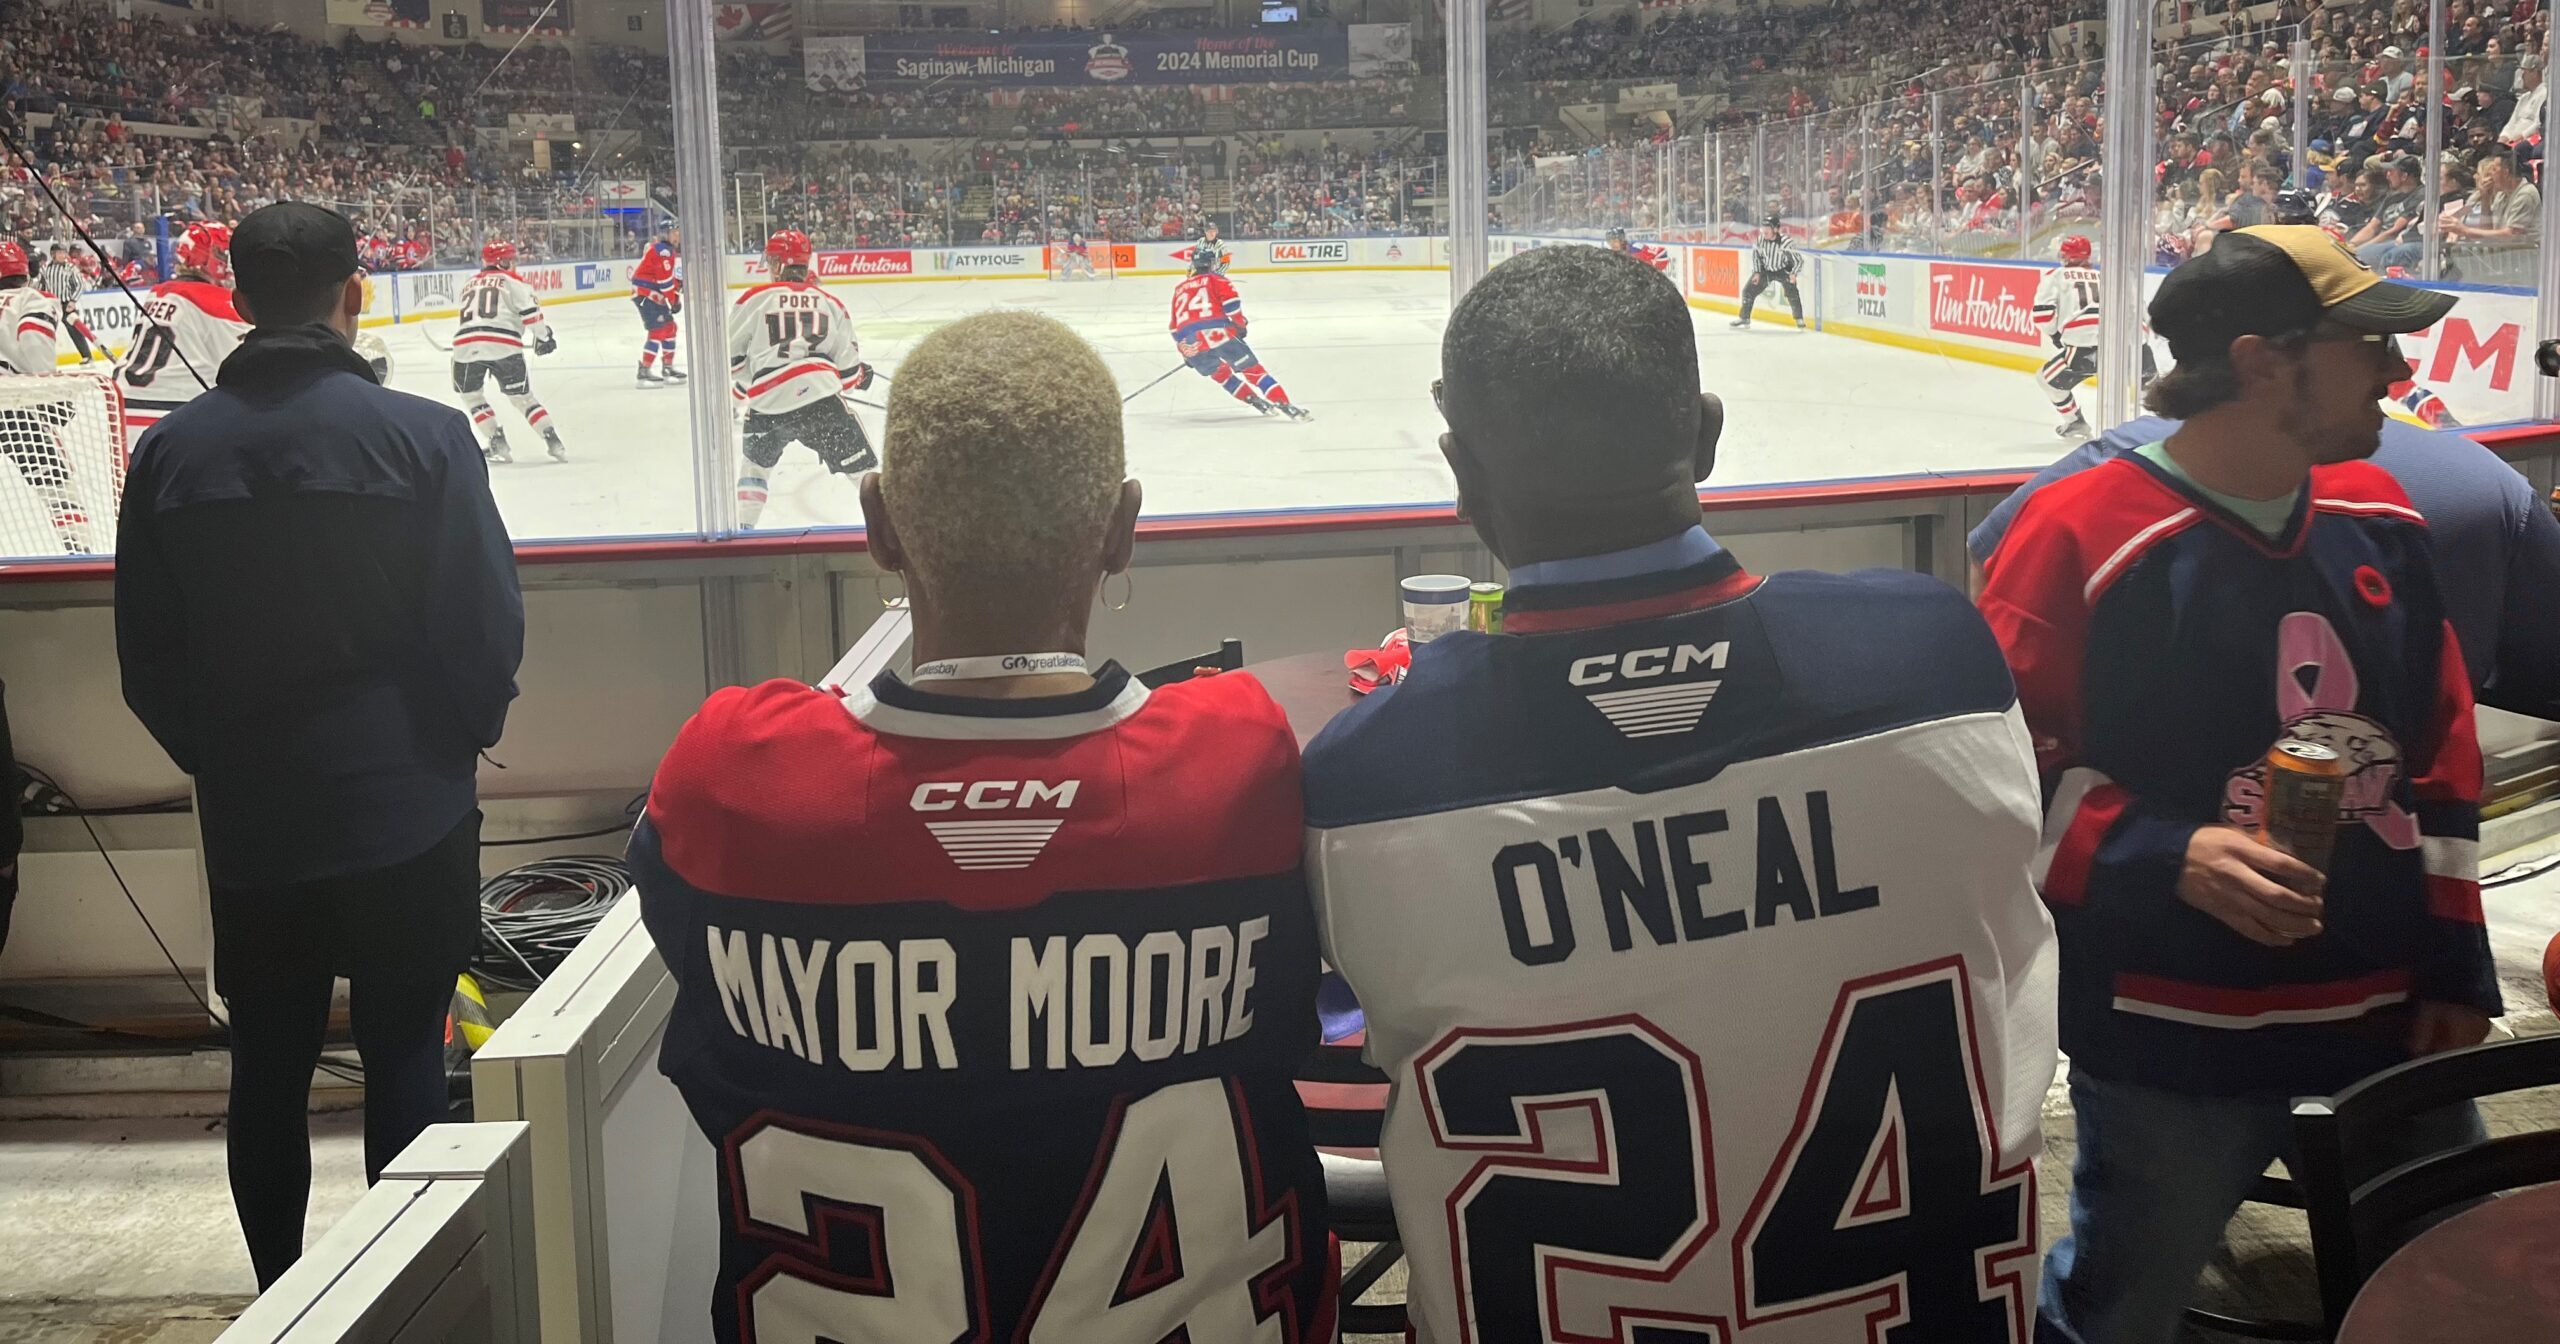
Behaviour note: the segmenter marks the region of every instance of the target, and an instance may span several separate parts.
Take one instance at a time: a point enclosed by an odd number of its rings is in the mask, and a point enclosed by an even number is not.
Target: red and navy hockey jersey
[[[1284,718],[1257,681],[1235,673],[1151,692],[1111,665],[1088,693],[1015,702],[941,696],[884,677],[842,697],[784,681],[714,694],[665,757],[631,852],[647,926],[679,985],[661,1061],[718,1153],[723,1263],[710,1314],[720,1344],[793,1339],[878,1344],[955,1340],[1330,1342],[1335,1308],[1323,1183],[1290,1076],[1313,1044],[1316,953],[1303,881],[1296,747]]]
[[[2194,1093],[2321,1094],[2403,1058],[2406,1004],[2421,998],[2499,1011],[2476,878],[2480,766],[2468,676],[2444,615],[2422,519],[2386,471],[2362,461],[2316,469],[2284,531],[2272,541],[2131,452],[2037,492],[1990,563],[1982,604],[2015,672],[2049,797],[2038,879],[2064,940],[2063,1047],[2077,1065],[2100,1076]],[[2288,736],[2336,747],[2351,767],[2344,816],[2325,891],[2324,933],[2282,950],[2255,944],[2177,897],[2184,848],[2199,825],[2258,826],[2265,759]]]
[[[1192,274],[1177,284],[1172,300],[1168,327],[1180,351],[1187,357],[1242,336],[1247,326],[1242,301],[1232,282],[1220,273]]]
[[[678,254],[673,244],[657,238],[646,246],[643,256],[634,268],[632,280],[635,300],[647,300],[670,306],[677,304],[681,298],[681,282],[678,272]]]
[[[1366,1010],[1368,1056],[1394,1080],[1381,1149],[1410,1271],[1407,1297],[1419,1344],[1538,1344],[1557,1340],[1801,1344],[1871,1339],[1879,1319],[1904,1321],[1893,1337],[1939,1344],[2025,1344],[2035,1311],[2039,1113],[2053,1076],[2054,931],[2029,882],[2039,805],[2027,738],[1997,646],[1961,593],[1917,574],[1751,574],[1694,530],[1671,554],[1515,568],[1501,635],[1455,633],[1416,648],[1409,677],[1338,716],[1306,753],[1310,863],[1327,950]]]

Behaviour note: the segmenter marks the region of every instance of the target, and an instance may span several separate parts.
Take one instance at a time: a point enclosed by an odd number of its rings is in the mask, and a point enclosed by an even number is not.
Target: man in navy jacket
[[[115,602],[126,703],[195,783],[214,927],[216,985],[227,1001],[233,1050],[228,1147],[234,1196],[262,1288],[297,1259],[308,1190],[307,1089],[324,1036],[334,976],[352,981],[353,1033],[366,1067],[366,1158],[370,1177],[445,1109],[442,1019],[478,931],[476,755],[500,738],[522,649],[523,615],[509,540],[496,510],[481,452],[461,411],[381,387],[351,344],[363,298],[353,228],[331,210],[293,202],[253,211],[233,236],[239,307],[256,327],[221,366],[214,386],[147,432],[137,445],[121,514]]]

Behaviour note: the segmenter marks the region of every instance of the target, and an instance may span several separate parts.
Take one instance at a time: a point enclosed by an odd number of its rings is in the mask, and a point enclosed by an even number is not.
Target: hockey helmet
[[[1190,259],[1190,269],[1193,274],[1208,274],[1218,270],[1221,257],[1220,250],[1210,245],[1197,245],[1192,249]]]
[[[2064,263],[2076,265],[2084,264],[2090,261],[2093,255],[2092,241],[2084,235],[2072,234],[2061,238],[2057,245],[2057,254]]]
[[[2310,191],[2299,188],[2289,188],[2276,193],[2273,199],[2275,222],[2284,225],[2306,225],[2315,223],[2318,209],[2317,199]]]
[[[1775,212],[1771,212],[1764,217],[1763,228],[1770,231],[1780,231],[1784,228],[1781,216]]]
[[[502,240],[492,240],[485,243],[481,250],[481,258],[485,267],[499,269],[512,269],[518,252],[513,244]]]
[[[1612,227],[1607,230],[1604,236],[1605,245],[1612,251],[1626,251],[1629,244],[1628,230],[1623,227]]]
[[[0,277],[24,277],[30,274],[29,262],[20,245],[13,240],[0,238]]]
[[[765,246],[764,254],[770,265],[776,269],[795,266],[806,267],[811,264],[814,252],[811,240],[802,231],[786,229],[772,233]]]
[[[174,248],[176,263],[181,271],[195,272],[217,282],[227,283],[232,276],[229,256],[230,230],[224,225],[198,221],[188,225]]]

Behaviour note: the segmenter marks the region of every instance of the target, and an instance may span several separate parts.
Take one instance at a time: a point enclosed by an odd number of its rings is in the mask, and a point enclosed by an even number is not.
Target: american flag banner
[[[1486,14],[1490,22],[1510,22],[1528,19],[1532,12],[1532,0],[1486,0]]]

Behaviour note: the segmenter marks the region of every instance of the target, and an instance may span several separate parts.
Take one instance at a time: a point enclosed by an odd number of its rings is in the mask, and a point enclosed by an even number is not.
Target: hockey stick
[[[1168,370],[1138,389],[1121,398],[1124,405],[1189,366],[1186,362]]]
[[[452,347],[450,339],[439,340],[434,333],[433,329],[422,323],[419,327],[419,334],[430,346],[442,353],[450,353]]]

